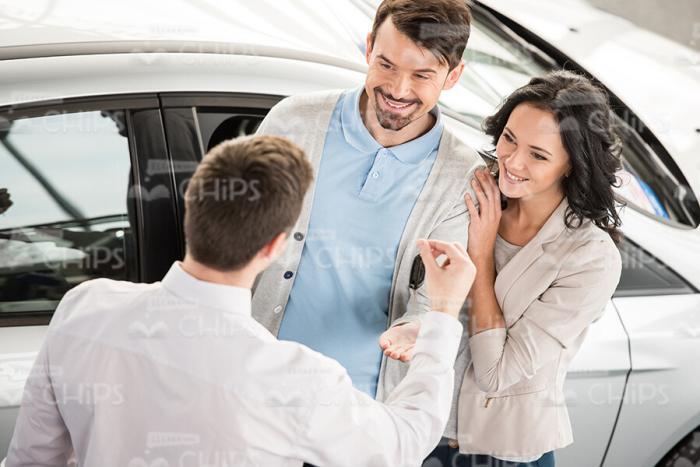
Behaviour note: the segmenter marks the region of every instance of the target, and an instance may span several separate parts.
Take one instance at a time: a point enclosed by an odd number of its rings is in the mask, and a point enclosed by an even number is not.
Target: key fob
[[[412,264],[409,281],[409,288],[416,290],[423,284],[425,277],[425,268],[422,259],[419,253],[414,259]]]

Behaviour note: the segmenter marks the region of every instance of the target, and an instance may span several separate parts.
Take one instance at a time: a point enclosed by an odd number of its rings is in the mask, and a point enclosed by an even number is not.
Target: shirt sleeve
[[[382,404],[354,387],[346,373],[337,363],[335,370],[313,382],[318,389],[315,393],[314,402],[300,429],[299,458],[316,465],[353,466],[419,465],[439,442],[449,415],[453,389],[453,365],[463,327],[454,317],[432,310],[421,318],[421,327],[407,375]]]
[[[621,272],[621,261],[619,252],[612,241],[588,241],[574,250],[565,261],[557,279],[541,296],[532,302],[519,319],[508,329],[500,328],[483,331],[473,335],[469,339],[476,383],[483,392],[500,392],[522,380],[532,378],[537,370],[560,355],[561,351],[582,334],[595,319],[599,318],[618,284]]]
[[[47,338],[40,351],[26,382],[21,405],[6,460],[6,467],[33,466],[66,466],[72,450],[71,440],[67,428],[59,411],[51,379],[52,366],[49,361]]]

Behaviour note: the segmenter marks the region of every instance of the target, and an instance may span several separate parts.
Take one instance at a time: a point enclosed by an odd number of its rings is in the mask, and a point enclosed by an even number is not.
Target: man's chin
[[[399,131],[408,125],[412,122],[410,116],[404,117],[387,116],[386,114],[380,114],[382,115],[377,115],[377,119],[380,125],[386,130],[395,131]]]

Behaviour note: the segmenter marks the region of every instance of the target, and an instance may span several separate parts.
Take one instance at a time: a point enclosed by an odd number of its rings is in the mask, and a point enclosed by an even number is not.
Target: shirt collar
[[[348,92],[343,102],[341,112],[341,126],[346,142],[359,151],[366,153],[374,153],[383,148],[371,135],[362,121],[359,106],[360,97],[364,91],[364,85]],[[441,118],[441,113],[437,105],[430,112],[437,120],[429,131],[417,138],[402,144],[387,149],[400,161],[407,164],[418,164],[424,160],[437,148],[442,134],[443,124]]]
[[[209,307],[228,312],[233,312],[251,316],[251,293],[250,289],[240,287],[218,284],[197,279],[184,270],[179,262],[174,262],[162,281],[162,286],[171,293],[185,300],[194,304]]]

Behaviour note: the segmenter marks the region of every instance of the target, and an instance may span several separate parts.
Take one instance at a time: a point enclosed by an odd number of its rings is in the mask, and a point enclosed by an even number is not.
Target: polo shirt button
[[[304,239],[304,235],[300,232],[296,232],[295,234],[294,232],[294,239],[298,241],[300,241]]]
[[[380,174],[379,173],[375,171],[374,173],[373,171],[372,177],[376,179],[377,178],[378,178]]]
[[[286,271],[283,276],[285,279],[289,279],[293,276],[293,272],[291,271]]]
[[[282,306],[280,304],[273,309],[273,313],[275,314],[279,314],[282,310]]]

